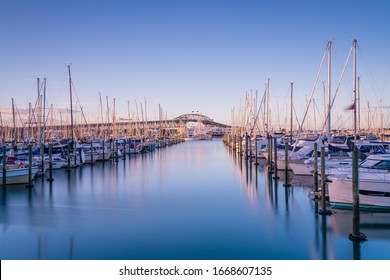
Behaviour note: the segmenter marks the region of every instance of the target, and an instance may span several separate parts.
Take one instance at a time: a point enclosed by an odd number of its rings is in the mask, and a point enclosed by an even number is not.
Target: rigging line
[[[321,116],[322,114],[320,111],[320,110],[317,105],[317,102],[313,102],[314,108],[315,108],[318,115]]]
[[[373,86],[374,92],[373,92],[377,100],[378,100],[376,92],[381,92],[381,91],[378,86],[375,80],[375,78],[372,72],[364,55],[362,51],[361,52],[360,44],[358,44],[357,47],[359,54],[366,66],[368,71],[370,80],[372,79]]]
[[[360,79],[360,90],[363,91],[363,95],[364,95],[366,101],[368,100],[366,94],[364,90],[364,87],[362,85],[362,79]],[[375,98],[375,99],[378,105],[380,103],[380,99],[379,101],[377,97],[375,94],[374,92]],[[383,101],[385,101],[383,98],[382,101],[382,103],[384,103]]]
[[[250,122],[250,112],[248,112],[249,102],[249,96],[247,92],[246,96],[245,113],[245,117],[246,121],[245,123],[245,127],[246,129],[249,124]]]
[[[254,127],[256,124],[256,120],[259,113],[258,114],[258,110],[257,110],[253,111],[253,105],[251,103],[255,100],[252,95],[252,89],[251,92],[250,104],[248,104],[249,108],[250,108],[249,112],[248,121],[249,123],[247,124],[251,125],[251,117],[253,118],[253,122],[254,122],[251,129],[250,130],[250,134],[251,136],[254,129]],[[255,112],[256,113],[256,117],[255,114]],[[256,112],[257,111],[257,114]]]
[[[263,97],[261,101],[261,104],[260,104],[256,114],[254,124],[251,130],[251,135],[253,131],[255,126],[257,126],[257,127],[260,131],[260,128],[259,128],[257,120],[260,112],[262,108],[262,105],[264,101],[265,97],[265,95],[263,95]]]
[[[75,93],[77,100],[77,102],[80,106],[81,113],[83,118],[86,125],[88,125],[88,123],[85,116],[83,111],[83,107],[82,107],[80,102],[79,99],[77,92],[74,86],[73,81],[71,82],[72,84],[73,92]]]
[[[362,88],[362,83],[360,79],[360,89],[363,94],[364,98],[364,99],[367,103],[369,101],[367,97],[366,92],[365,91],[363,86]],[[378,99],[377,102],[379,103]]]
[[[340,124],[336,129],[337,130],[343,129],[342,128],[344,125],[346,123],[352,119],[352,118],[351,114],[348,118],[347,116],[347,119],[341,123]],[[333,123],[336,124],[336,123],[337,122]]]
[[[84,114],[83,108],[79,102],[77,103],[79,103],[82,116],[86,125],[88,125],[88,123]]]
[[[324,61],[327,53],[327,47],[326,47],[317,73],[313,86],[308,104],[306,108],[304,116],[302,120],[302,125],[299,126],[300,128],[298,132],[298,140],[299,138],[301,133],[301,129],[304,122],[306,118],[311,102],[312,101],[316,86],[319,78]],[[297,144],[297,140],[294,144],[291,154],[295,151]]]
[[[22,124],[22,127],[24,130],[25,126],[25,125],[21,117],[21,115],[15,101],[14,102],[14,106],[16,110],[17,114],[19,118],[20,123]]]
[[[332,101],[330,105],[330,110],[327,112],[325,120],[323,126],[321,130],[322,132],[325,128],[326,124],[330,111],[332,110],[335,99],[340,88],[341,82],[344,76],[345,71],[351,55],[353,50],[353,48],[352,46],[348,55],[345,63],[336,88],[333,96]]]
[[[38,104],[38,97],[34,105],[35,106],[31,108],[31,113],[30,122],[33,123],[37,123],[36,113]]]
[[[303,122],[302,125],[299,123],[299,121],[295,108],[294,104],[293,106],[293,110],[296,122],[297,122],[299,130],[301,130],[302,126],[303,128]]]
[[[263,131],[261,132],[265,133],[264,125],[263,128],[260,128],[259,124],[260,123],[256,122],[256,126],[258,130],[259,131]],[[262,111],[262,108],[259,108],[260,111]],[[264,118],[263,120],[263,124],[265,122]]]

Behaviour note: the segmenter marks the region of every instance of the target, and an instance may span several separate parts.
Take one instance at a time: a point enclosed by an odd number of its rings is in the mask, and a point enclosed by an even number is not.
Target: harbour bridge
[[[228,125],[213,121],[213,119],[212,119],[207,116],[201,114],[191,113],[189,114],[183,114],[173,119],[174,122],[179,122],[177,123],[184,122],[184,123],[191,122],[200,122],[207,126],[214,126],[223,128],[227,128],[231,126]]]
[[[192,113],[188,113],[190,114],[183,114],[179,116],[169,120],[162,120],[140,121],[136,121],[124,119],[120,119],[120,124],[123,125],[134,124],[132,125],[139,124],[154,125],[165,124],[169,124],[175,127],[180,124],[186,124],[190,122],[202,123],[206,126],[213,127],[226,128],[230,128],[230,125],[225,124],[217,122],[214,121],[214,120],[207,116],[202,114]],[[95,124],[98,125],[100,124]]]
[[[151,120],[145,121],[131,120],[120,118],[112,122],[78,123],[74,124],[73,130],[76,136],[81,138],[91,134],[100,134],[104,131],[105,135],[114,135],[118,133],[134,135],[144,135],[159,131],[164,133],[177,133],[182,134],[186,133],[187,125],[189,123],[202,123],[208,130],[220,135],[230,128],[229,125],[217,122],[205,115],[196,113],[190,113],[188,114],[183,114],[172,119]],[[28,134],[28,137],[37,137],[43,129],[35,124],[29,127],[25,125],[16,127],[6,126],[0,127],[2,138],[15,138],[20,140],[25,139]],[[56,135],[61,135],[65,137],[70,135],[72,130],[70,123],[50,125],[50,123],[46,125],[45,130],[48,137]],[[11,136],[15,133],[15,137]]]

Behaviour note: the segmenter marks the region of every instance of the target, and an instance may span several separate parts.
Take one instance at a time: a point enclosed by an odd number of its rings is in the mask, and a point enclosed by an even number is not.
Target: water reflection
[[[260,160],[258,165],[244,159],[223,146],[222,142],[213,140],[188,142],[147,154],[129,156],[124,160],[99,163],[68,171],[56,169],[53,182],[47,182],[46,178],[36,178],[33,189],[27,189],[23,186],[8,188],[0,193],[0,259],[359,259],[390,259],[389,215],[365,214],[361,216],[361,229],[369,238],[368,242],[355,244],[347,238],[352,229],[352,212],[335,210],[332,216],[318,216],[319,203],[311,197],[312,185],[309,178],[288,176],[291,187],[285,187],[283,171],[278,174],[281,179],[275,179],[268,171],[267,162]]]

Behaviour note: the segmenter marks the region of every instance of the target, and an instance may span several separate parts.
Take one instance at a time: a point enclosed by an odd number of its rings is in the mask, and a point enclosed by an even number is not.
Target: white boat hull
[[[382,174],[377,173],[373,174],[359,174],[359,204],[361,208],[373,208],[386,209],[390,210],[390,179],[388,174]],[[353,202],[352,189],[352,180],[349,175],[347,178],[331,178],[332,182],[328,184],[329,201],[339,207],[351,207]]]
[[[312,176],[314,171],[313,165],[312,164],[300,163],[289,163],[289,166],[295,175],[306,176]]]
[[[29,182],[29,168],[19,168],[17,169],[10,169],[6,171],[6,183],[7,185],[18,184],[28,184]],[[34,166],[32,169],[31,179],[33,179],[36,175],[39,169],[38,167]],[[0,183],[2,186],[3,178],[3,170],[0,170]]]
[[[100,161],[108,161],[110,158],[112,154],[110,151],[107,151],[103,152],[98,152],[97,157],[97,159],[95,160]]]

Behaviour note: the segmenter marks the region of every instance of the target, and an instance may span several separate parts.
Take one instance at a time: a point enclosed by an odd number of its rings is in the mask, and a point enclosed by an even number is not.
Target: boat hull
[[[29,180],[29,168],[21,168],[17,169],[13,169],[7,170],[6,175],[6,185],[21,184],[26,184],[30,183]],[[32,169],[31,179],[33,179],[36,175],[39,169],[39,168],[34,166]],[[3,183],[3,174],[1,170],[0,175],[0,185],[4,184]]]
[[[370,178],[359,178],[359,206],[361,209],[372,210],[383,210],[390,211],[390,182],[385,174],[376,174],[377,178],[374,179]],[[328,185],[329,200],[335,207],[342,208],[351,208],[353,203],[352,178],[332,178]]]

